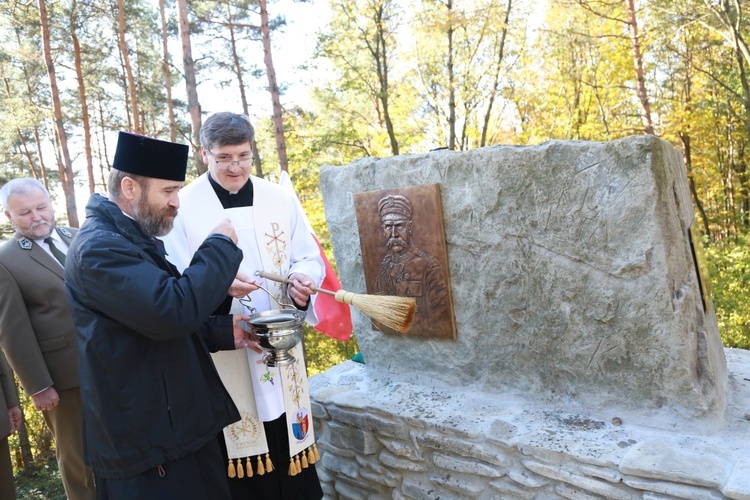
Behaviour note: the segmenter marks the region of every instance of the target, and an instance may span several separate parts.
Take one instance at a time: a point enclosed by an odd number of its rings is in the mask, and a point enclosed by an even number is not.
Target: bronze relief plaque
[[[415,298],[417,306],[414,322],[406,335],[456,340],[456,329],[451,290],[443,215],[439,184],[433,184],[358,193],[353,195],[357,219],[367,290],[368,294],[405,296]],[[373,320],[373,328],[386,333],[398,333]]]

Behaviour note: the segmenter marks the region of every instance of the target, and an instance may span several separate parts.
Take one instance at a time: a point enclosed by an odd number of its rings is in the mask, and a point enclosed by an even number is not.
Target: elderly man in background
[[[0,498],[4,500],[12,500],[16,498],[15,493],[12,464],[8,444],[8,437],[20,428],[21,422],[21,412],[13,374],[7,364],[5,357],[0,352],[0,437],[0,482]]]
[[[0,248],[0,346],[23,388],[30,396],[36,409],[40,411],[55,440],[57,460],[65,492],[69,500],[82,500],[96,498],[93,475],[84,462],[82,439],[82,409],[79,384],[76,335],[67,300],[63,279],[65,255],[76,230],[56,227],[54,213],[49,194],[44,185],[35,179],[19,178],[9,181],[0,191],[0,199],[6,215],[16,229],[16,234]]]

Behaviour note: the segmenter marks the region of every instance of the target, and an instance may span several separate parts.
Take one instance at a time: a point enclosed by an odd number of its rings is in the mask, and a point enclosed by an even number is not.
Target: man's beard
[[[157,209],[150,204],[145,190],[142,196],[138,203],[134,214],[134,218],[139,224],[142,232],[148,236],[157,237],[163,236],[167,234],[171,231],[177,212],[176,208],[169,206],[162,209]]]

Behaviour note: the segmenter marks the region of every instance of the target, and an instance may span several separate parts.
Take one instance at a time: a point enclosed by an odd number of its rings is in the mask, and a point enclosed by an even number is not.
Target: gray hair
[[[45,193],[48,198],[50,197],[49,193],[43,183],[36,179],[32,178],[16,178],[6,183],[0,190],[0,204],[7,210],[9,197],[16,195],[25,195],[29,194],[35,190],[40,190]]]
[[[219,112],[208,117],[201,127],[200,134],[201,145],[208,151],[215,146],[236,145],[248,142],[252,143],[254,139],[254,130],[248,117],[244,115],[228,112]]]
[[[109,175],[108,182],[108,192],[111,199],[119,199],[120,195],[120,188],[122,180],[126,177],[128,177],[136,181],[143,189],[147,189],[149,181],[149,178],[141,175],[133,174],[112,168]]]

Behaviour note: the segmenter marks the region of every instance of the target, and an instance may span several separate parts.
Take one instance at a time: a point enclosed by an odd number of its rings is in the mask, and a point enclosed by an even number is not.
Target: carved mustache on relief
[[[407,247],[408,243],[402,239],[400,238],[393,238],[388,240],[386,247],[390,249],[390,248],[394,246],[398,246]]]

